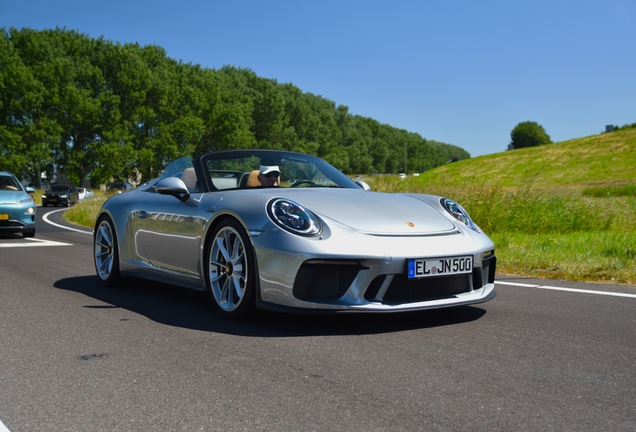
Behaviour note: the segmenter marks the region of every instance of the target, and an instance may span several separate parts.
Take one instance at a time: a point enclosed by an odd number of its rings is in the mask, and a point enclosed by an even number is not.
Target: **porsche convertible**
[[[178,159],[168,166],[160,177],[106,200],[98,214],[94,230],[94,263],[99,280],[106,286],[117,285],[121,277],[139,277],[208,292],[218,314],[229,319],[247,318],[256,308],[300,312],[392,312],[430,309],[482,303],[493,298],[496,260],[493,242],[480,230],[460,204],[448,198],[423,194],[373,192],[363,181],[356,182],[320,158],[295,152],[267,150],[229,150]]]

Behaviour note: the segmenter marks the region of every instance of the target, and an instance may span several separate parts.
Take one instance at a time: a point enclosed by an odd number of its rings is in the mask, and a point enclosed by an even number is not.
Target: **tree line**
[[[470,158],[466,151],[456,146],[425,139],[418,134],[393,127],[370,118],[349,114],[348,107],[304,91],[291,84],[260,77],[248,69],[226,66],[219,69],[210,69],[168,58],[163,48],[153,45],[121,44],[63,29],[39,30],[10,28],[2,30],[0,41],[0,168],[27,179],[38,187],[42,172],[50,179],[55,169],[61,170],[73,183],[82,184],[89,178],[92,186],[133,177],[143,181],[156,177],[172,159],[217,150],[243,148],[284,149],[318,155],[345,173],[398,173],[406,169],[411,172],[429,169],[451,160]]]

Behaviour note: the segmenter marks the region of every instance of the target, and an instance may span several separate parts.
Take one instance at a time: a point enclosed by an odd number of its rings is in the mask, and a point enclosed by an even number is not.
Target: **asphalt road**
[[[497,298],[479,306],[403,314],[302,316],[263,312],[250,322],[236,323],[217,318],[206,295],[156,283],[128,279],[124,286],[108,290],[100,286],[93,268],[91,234],[67,230],[41,221],[42,214],[59,223],[58,213],[39,208],[36,239],[0,234],[0,431],[187,431],[278,430],[301,431],[349,430],[500,431],[636,431],[636,287],[583,284],[498,277]]]

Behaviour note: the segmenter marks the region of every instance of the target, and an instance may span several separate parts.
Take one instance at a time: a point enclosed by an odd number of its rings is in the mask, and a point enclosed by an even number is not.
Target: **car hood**
[[[5,203],[14,203],[20,200],[25,200],[32,197],[26,193],[22,191],[10,191],[4,190],[0,192],[0,204]]]
[[[402,194],[395,194],[350,190],[335,190],[312,190],[310,194],[306,194],[306,199],[296,200],[321,217],[331,219],[362,232],[380,235],[421,235],[439,233],[445,233],[456,230],[456,226],[446,216],[429,204],[413,196]]]

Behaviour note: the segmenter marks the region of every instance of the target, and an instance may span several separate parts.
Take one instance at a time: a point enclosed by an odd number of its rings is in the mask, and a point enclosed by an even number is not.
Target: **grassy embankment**
[[[409,175],[406,179],[390,176],[364,178],[375,191],[428,193],[450,197],[462,203],[476,222],[495,241],[499,273],[579,281],[588,281],[636,285],[636,128],[578,139],[555,144],[479,157],[442,166],[415,177]],[[96,212],[106,197],[97,193],[96,198],[76,206],[64,214],[66,219],[84,226],[92,226]]]

